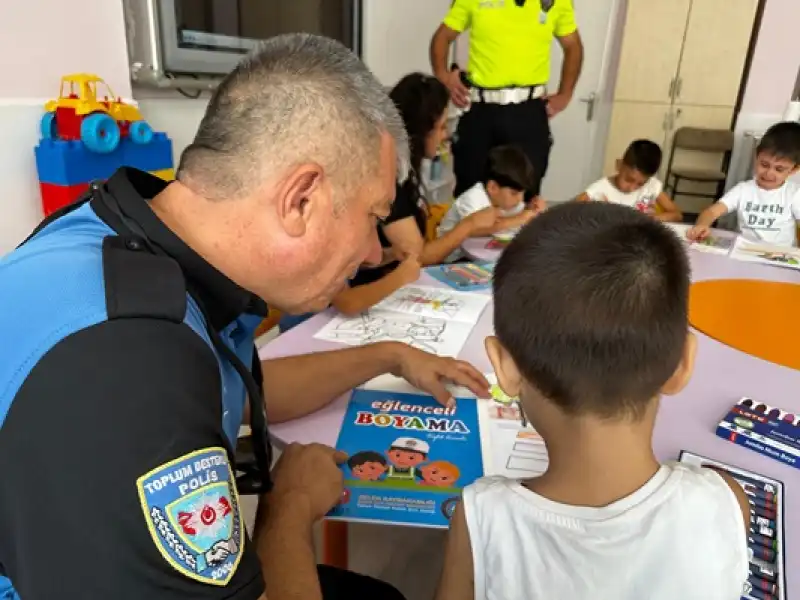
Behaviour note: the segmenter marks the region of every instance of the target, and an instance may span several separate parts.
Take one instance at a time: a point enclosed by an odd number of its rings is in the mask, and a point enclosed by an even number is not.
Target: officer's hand
[[[489,207],[473,213],[463,220],[467,223],[473,233],[473,235],[490,230],[496,225],[501,213],[494,207]]]
[[[555,94],[547,96],[546,100],[546,108],[548,116],[552,118],[564,110],[568,105],[571,99],[571,95],[567,94]]]
[[[269,495],[269,503],[274,506],[286,503],[308,511],[309,522],[315,522],[320,519],[334,506],[339,502],[343,489],[343,473],[339,467],[347,458],[346,454],[321,444],[313,444],[305,445],[293,443],[285,449],[272,474],[274,486]]]
[[[431,395],[440,403],[445,406],[451,406],[454,400],[444,383],[449,382],[468,388],[479,397],[489,398],[489,384],[485,377],[476,369],[468,363],[450,358],[436,356],[406,345],[398,346],[400,357],[398,367],[392,374],[402,377],[415,387]]]
[[[443,84],[448,88],[453,104],[459,108],[466,108],[469,102],[469,90],[464,84],[461,79],[461,69],[449,70],[447,74],[440,78]]]

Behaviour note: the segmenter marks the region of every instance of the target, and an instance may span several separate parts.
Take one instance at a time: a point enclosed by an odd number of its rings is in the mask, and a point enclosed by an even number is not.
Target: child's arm
[[[655,218],[664,222],[681,222],[683,217],[681,211],[671,198],[663,191],[656,197],[656,204],[662,211],[653,215]]]
[[[470,539],[464,511],[463,503],[459,503],[452,518],[445,551],[444,564],[437,589],[435,600],[472,600],[474,596],[474,570]]]
[[[581,202],[589,202],[593,200],[587,192],[583,192],[576,197],[575,200]]]
[[[355,287],[349,287],[338,294],[332,301],[332,305],[340,312],[348,316],[356,315],[377,304],[395,291],[401,287],[417,280],[420,274],[420,264],[417,257],[411,256],[402,261],[394,270],[375,282]]]
[[[479,237],[483,235],[491,235],[498,232],[519,228],[525,225],[539,213],[532,210],[526,209],[517,215],[506,217],[499,217],[495,225],[485,232],[481,232],[475,237]]]
[[[711,225],[718,219],[728,213],[728,207],[723,203],[718,201],[703,211],[699,216],[694,226],[687,231],[687,237],[693,241],[698,241],[707,238],[710,232]]]

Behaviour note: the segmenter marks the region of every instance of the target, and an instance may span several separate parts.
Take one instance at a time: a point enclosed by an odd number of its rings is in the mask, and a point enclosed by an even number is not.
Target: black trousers
[[[318,570],[323,600],[405,600],[404,596],[390,584],[356,573],[319,564]]]
[[[454,194],[458,196],[483,178],[490,149],[499,145],[514,144],[520,147],[532,163],[535,173],[535,186],[526,196],[527,201],[540,193],[542,181],[547,171],[552,140],[544,99],[534,99],[522,103],[504,105],[474,102],[466,113],[460,117],[452,147],[456,184]]]

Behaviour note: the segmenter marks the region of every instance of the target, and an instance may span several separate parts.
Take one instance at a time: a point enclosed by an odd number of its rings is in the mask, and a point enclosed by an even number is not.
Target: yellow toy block
[[[166,181],[173,181],[175,178],[175,174],[174,169],[170,168],[168,169],[163,169],[154,171],[150,171],[150,174],[154,175]]]

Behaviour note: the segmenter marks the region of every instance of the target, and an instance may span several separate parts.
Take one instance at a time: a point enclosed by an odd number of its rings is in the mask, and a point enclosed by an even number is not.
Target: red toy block
[[[88,190],[89,186],[89,182],[65,186],[40,182],[40,189],[42,200],[42,205],[45,218],[46,217],[61,208],[73,202],[82,196]]]

